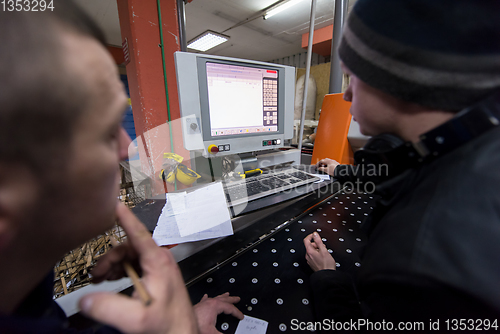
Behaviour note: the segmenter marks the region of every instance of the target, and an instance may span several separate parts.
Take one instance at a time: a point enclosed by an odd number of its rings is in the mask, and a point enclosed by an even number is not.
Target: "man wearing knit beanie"
[[[308,263],[315,272],[311,278],[317,319],[344,321],[351,319],[363,319],[371,321],[392,321],[397,330],[398,321],[422,321],[424,331],[436,330],[447,331],[470,329],[488,330],[485,318],[497,327],[500,313],[500,191],[500,77],[500,0],[358,0],[349,17],[339,50],[345,72],[352,77],[344,98],[352,102],[351,112],[360,125],[361,132],[378,140],[388,135],[400,138],[402,144],[397,147],[398,155],[392,154],[390,163],[405,165],[376,187],[381,196],[369,220],[364,223],[370,239],[363,252],[361,266],[355,278],[336,269],[335,262],[316,233],[305,238]],[[338,163],[325,159],[319,162],[328,166],[317,168],[331,173]]]

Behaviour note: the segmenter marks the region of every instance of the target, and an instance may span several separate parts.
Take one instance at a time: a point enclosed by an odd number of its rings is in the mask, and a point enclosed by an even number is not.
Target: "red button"
[[[211,153],[218,153],[219,151],[218,147],[216,146],[212,146],[210,150]]]

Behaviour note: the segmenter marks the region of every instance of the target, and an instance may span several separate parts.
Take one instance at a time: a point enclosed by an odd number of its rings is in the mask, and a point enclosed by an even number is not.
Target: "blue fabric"
[[[91,328],[83,330],[70,329],[68,319],[62,310],[52,298],[54,277],[51,271],[40,283],[21,304],[11,316],[0,315],[0,333],[5,334],[26,334],[30,333],[43,334],[53,334],[57,333],[66,334],[116,334],[121,333],[116,330],[107,326],[103,326],[97,329]]]

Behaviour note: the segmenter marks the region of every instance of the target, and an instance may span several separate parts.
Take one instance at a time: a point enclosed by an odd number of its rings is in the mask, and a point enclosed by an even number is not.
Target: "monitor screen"
[[[278,71],[267,69],[235,65],[207,62],[206,67],[208,95],[208,103],[210,123],[210,129],[212,137],[234,135],[245,135],[249,133],[266,132],[278,132]]]
[[[182,118],[182,127],[184,146],[189,151],[203,151],[203,155],[219,156],[283,148],[285,139],[290,139],[293,135],[294,96],[295,92],[295,68],[288,66],[234,58],[182,52],[175,52],[180,109]]]

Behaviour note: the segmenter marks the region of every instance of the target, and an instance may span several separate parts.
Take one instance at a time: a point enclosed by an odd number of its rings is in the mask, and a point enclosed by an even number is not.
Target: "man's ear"
[[[29,216],[32,211],[38,196],[38,183],[34,174],[28,167],[17,164],[8,164],[0,162],[0,254],[11,245],[16,235],[21,235],[21,233],[29,228]]]

